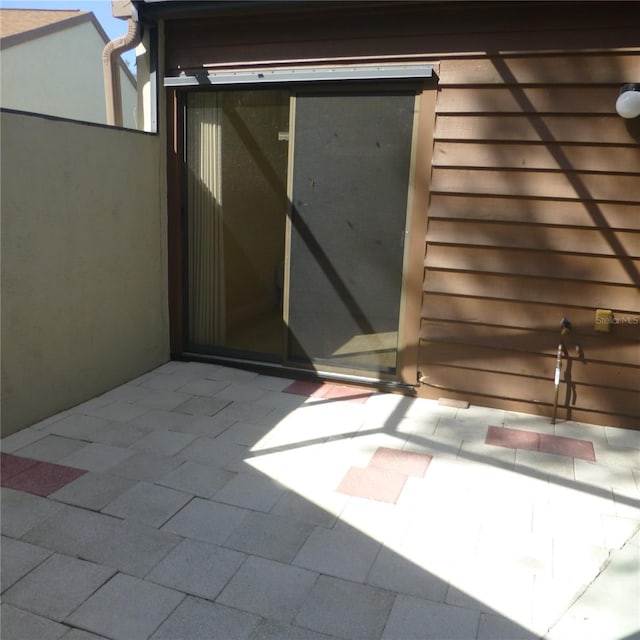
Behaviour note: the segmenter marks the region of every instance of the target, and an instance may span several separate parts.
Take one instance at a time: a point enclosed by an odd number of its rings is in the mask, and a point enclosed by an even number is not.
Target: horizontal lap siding
[[[631,137],[613,108],[620,84],[633,78],[640,62],[639,52],[616,52],[539,55],[512,55],[442,60],[440,68],[426,252],[421,329],[421,371],[426,395],[455,397],[550,415],[554,395],[553,378],[562,317],[568,317],[574,329],[565,339],[560,417],[640,429],[640,147]],[[596,308],[613,309],[617,323],[607,335],[594,331]]]
[[[573,419],[640,428],[640,401],[633,381],[640,378],[640,299],[640,149],[613,108],[621,84],[637,80],[640,57],[637,34],[640,23],[640,4],[612,2],[554,3],[554,11],[527,3],[368,3],[366,7],[298,7],[295,12],[275,11],[167,21],[166,72],[171,75],[184,71],[243,66],[369,62],[433,62],[438,78],[421,316],[419,369],[424,381],[418,393],[430,397],[445,396],[550,415],[553,398],[553,375],[561,318],[567,316],[574,326],[560,399]],[[613,309],[619,322],[608,335],[594,332],[595,308]]]

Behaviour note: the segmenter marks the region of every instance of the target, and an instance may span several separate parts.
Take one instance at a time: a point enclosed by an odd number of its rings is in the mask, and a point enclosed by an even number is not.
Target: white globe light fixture
[[[619,116],[626,119],[632,119],[640,116],[640,84],[634,83],[622,85],[619,96],[616,102],[616,110]]]

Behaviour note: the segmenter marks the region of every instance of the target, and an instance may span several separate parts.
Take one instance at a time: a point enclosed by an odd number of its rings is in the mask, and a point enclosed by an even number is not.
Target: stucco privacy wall
[[[169,357],[166,288],[165,232],[160,141],[157,136],[6,111],[1,113],[1,243],[2,435],[6,435],[103,392],[165,362]]]

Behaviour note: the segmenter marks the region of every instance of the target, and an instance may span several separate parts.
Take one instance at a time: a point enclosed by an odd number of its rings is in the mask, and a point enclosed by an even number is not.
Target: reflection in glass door
[[[289,357],[291,361],[313,363],[316,368],[326,365],[389,373],[396,371],[404,247],[415,100],[415,92],[378,92],[372,93],[299,93],[296,98],[293,164],[289,304]]]
[[[396,373],[405,234],[416,91],[394,90],[360,91],[300,91],[294,96],[287,90],[262,89],[188,93],[186,123],[186,274],[188,350],[253,360],[271,361],[297,367],[338,370],[373,376]]]
[[[187,205],[186,209],[188,349],[196,351],[243,355],[257,352],[263,359],[280,361],[282,357],[283,327],[282,313],[285,230],[289,110],[289,91],[260,90],[244,91],[199,92],[187,94],[186,140]]]

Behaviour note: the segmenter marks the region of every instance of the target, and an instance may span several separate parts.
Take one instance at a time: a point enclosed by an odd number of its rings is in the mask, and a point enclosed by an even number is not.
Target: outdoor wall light
[[[629,83],[622,86],[616,102],[616,110],[619,116],[626,119],[632,119],[640,116],[640,83]]]

